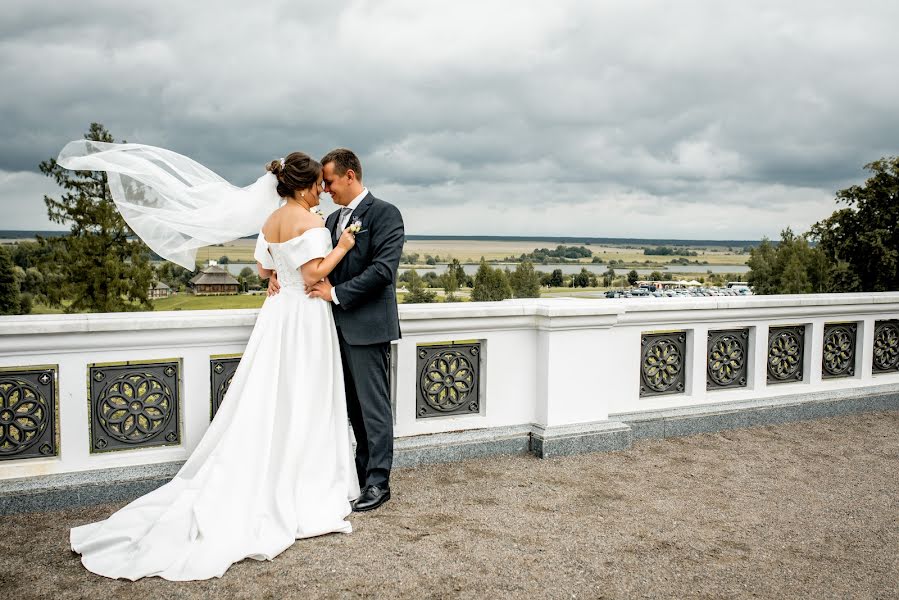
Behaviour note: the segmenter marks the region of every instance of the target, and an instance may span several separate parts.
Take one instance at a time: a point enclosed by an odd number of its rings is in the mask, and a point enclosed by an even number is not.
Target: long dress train
[[[71,549],[81,554],[85,568],[110,578],[137,579],[153,575],[172,580],[196,580],[222,576],[232,564],[245,558],[272,559],[298,539],[334,532],[351,532],[346,516],[352,511],[349,501],[359,494],[349,435],[339,345],[329,303],[307,297],[297,267],[311,259],[325,256],[332,247],[328,229],[316,228],[284,243],[268,243],[260,232],[255,255],[265,267],[278,269],[282,292],[265,301],[223,403],[200,443],[172,481],[123,507],[106,520],[71,529]]]

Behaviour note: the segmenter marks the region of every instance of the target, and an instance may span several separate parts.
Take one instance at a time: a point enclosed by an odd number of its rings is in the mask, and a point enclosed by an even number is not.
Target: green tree
[[[789,227],[781,232],[781,239],[776,248],[765,238],[758,247],[752,249],[747,264],[751,267],[746,279],[756,294],[782,294],[815,293],[827,291],[829,285],[830,273],[826,258],[820,249],[809,245],[806,234],[796,235]]]
[[[166,261],[164,261],[155,267],[156,279],[165,283],[170,286],[173,290],[183,290],[188,286],[190,279],[194,277],[194,273],[176,264]]]
[[[882,291],[899,290],[899,156],[880,158],[864,167],[871,175],[862,186],[856,185],[836,192],[836,202],[848,205],[812,226],[810,236],[818,245],[829,263],[830,275],[828,285],[829,291]]]
[[[477,272],[474,279],[474,284],[471,297],[473,301],[497,301],[512,297],[512,290],[508,280],[504,272],[500,269],[496,269],[489,266],[486,261],[482,258]]]
[[[472,278],[466,274],[464,268],[458,259],[453,259],[447,266],[446,277],[454,276],[458,286],[461,287],[471,287],[473,284]]]
[[[548,287],[562,287],[564,284],[563,273],[561,269],[554,269],[550,275],[548,283]]]
[[[515,271],[510,275],[509,280],[514,297],[519,298],[535,298],[540,297],[540,276],[534,269],[533,265],[529,260],[518,264]]]
[[[447,294],[452,294],[459,290],[459,286],[457,276],[455,271],[449,271],[444,274],[441,280],[444,289]]]
[[[238,276],[238,280],[243,290],[246,291],[250,289],[259,289],[261,286],[261,281],[255,269],[249,266],[242,268]]]
[[[653,281],[661,281],[663,278],[663,274],[659,271],[653,271],[652,273],[651,271],[649,278]]]
[[[54,250],[54,266],[59,275],[59,284],[48,290],[48,300],[52,306],[63,306],[66,312],[111,312],[150,309],[151,304],[147,296],[154,275],[146,246],[135,237],[116,209],[110,193],[105,172],[69,171],[58,165],[54,158],[40,163],[40,170],[65,190],[59,200],[44,196],[49,218],[56,223],[71,224],[70,234],[46,240]],[[84,138],[95,141],[114,142],[113,138],[102,125],[93,122]]]
[[[436,301],[436,293],[428,289],[422,278],[417,273],[413,268],[408,273],[408,282],[409,280],[408,293],[403,301],[406,303],[432,303]]]
[[[610,267],[606,271],[602,276],[602,285],[605,287],[611,287],[616,278],[616,274],[614,268]]]
[[[639,278],[639,276],[636,270],[630,270],[627,275],[627,279],[628,283],[632,286],[636,284]]]
[[[581,271],[577,274],[572,277],[572,287],[590,287],[594,282],[595,277],[592,276],[592,275],[586,268],[582,267]]]
[[[13,315],[22,313],[20,285],[14,269],[14,264],[10,253],[4,246],[0,245],[0,315]]]
[[[775,274],[776,252],[769,239],[765,236],[759,245],[750,250],[750,257],[747,262],[750,270],[747,276],[747,281],[752,288],[755,294],[765,295],[778,293],[779,287],[779,281]]]

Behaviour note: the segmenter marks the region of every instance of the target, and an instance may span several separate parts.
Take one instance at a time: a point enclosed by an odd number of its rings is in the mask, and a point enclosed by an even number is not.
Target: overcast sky
[[[754,2],[684,1],[495,2],[490,0],[333,2],[136,2],[82,0],[38,8],[33,1],[4,0],[0,9],[0,78],[6,90],[0,97],[0,229],[60,229],[47,220],[42,195],[57,189],[36,167],[98,120],[118,139],[163,146],[195,159],[242,186],[258,178],[266,162],[298,149],[318,157],[337,145],[353,148],[363,160],[365,183],[375,195],[402,208],[408,233],[753,239],[776,236],[786,224],[800,231],[835,210],[834,190],[865,181],[864,163],[899,152],[899,3],[894,0]]]

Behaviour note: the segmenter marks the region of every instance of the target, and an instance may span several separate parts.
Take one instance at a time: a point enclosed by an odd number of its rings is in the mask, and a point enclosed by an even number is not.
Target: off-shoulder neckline
[[[261,229],[259,235],[267,244],[272,245],[280,245],[288,243],[301,238],[311,231],[323,229],[322,230],[328,231],[327,227],[323,226],[306,229],[308,230],[299,235],[288,239],[281,242],[271,242],[266,239]]]

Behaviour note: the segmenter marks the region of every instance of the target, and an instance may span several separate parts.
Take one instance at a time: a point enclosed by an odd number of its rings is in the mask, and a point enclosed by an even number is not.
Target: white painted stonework
[[[400,305],[402,336],[393,346],[396,437],[531,424],[546,428],[603,421],[616,414],[852,388],[857,389],[899,382],[899,373],[872,375],[872,352],[875,321],[899,319],[899,293],[889,293],[663,299],[542,299],[481,303]],[[58,364],[59,408],[59,457],[0,461],[0,479],[185,460],[210,423],[210,356],[242,353],[257,314],[256,310],[200,311],[0,317],[0,368]],[[87,364],[95,363],[179,359],[182,363],[181,445],[90,454]],[[416,345],[421,344],[479,339],[481,343],[481,412],[454,417],[416,419]],[[686,388],[683,393],[644,398],[639,395],[642,333],[675,330],[687,332]],[[706,390],[706,347],[709,330],[749,327],[751,355],[745,389]],[[798,382],[766,385],[766,359],[768,328],[780,325],[806,325],[804,379]],[[853,322],[858,324],[855,376],[841,379],[822,379],[823,330],[826,323]]]

